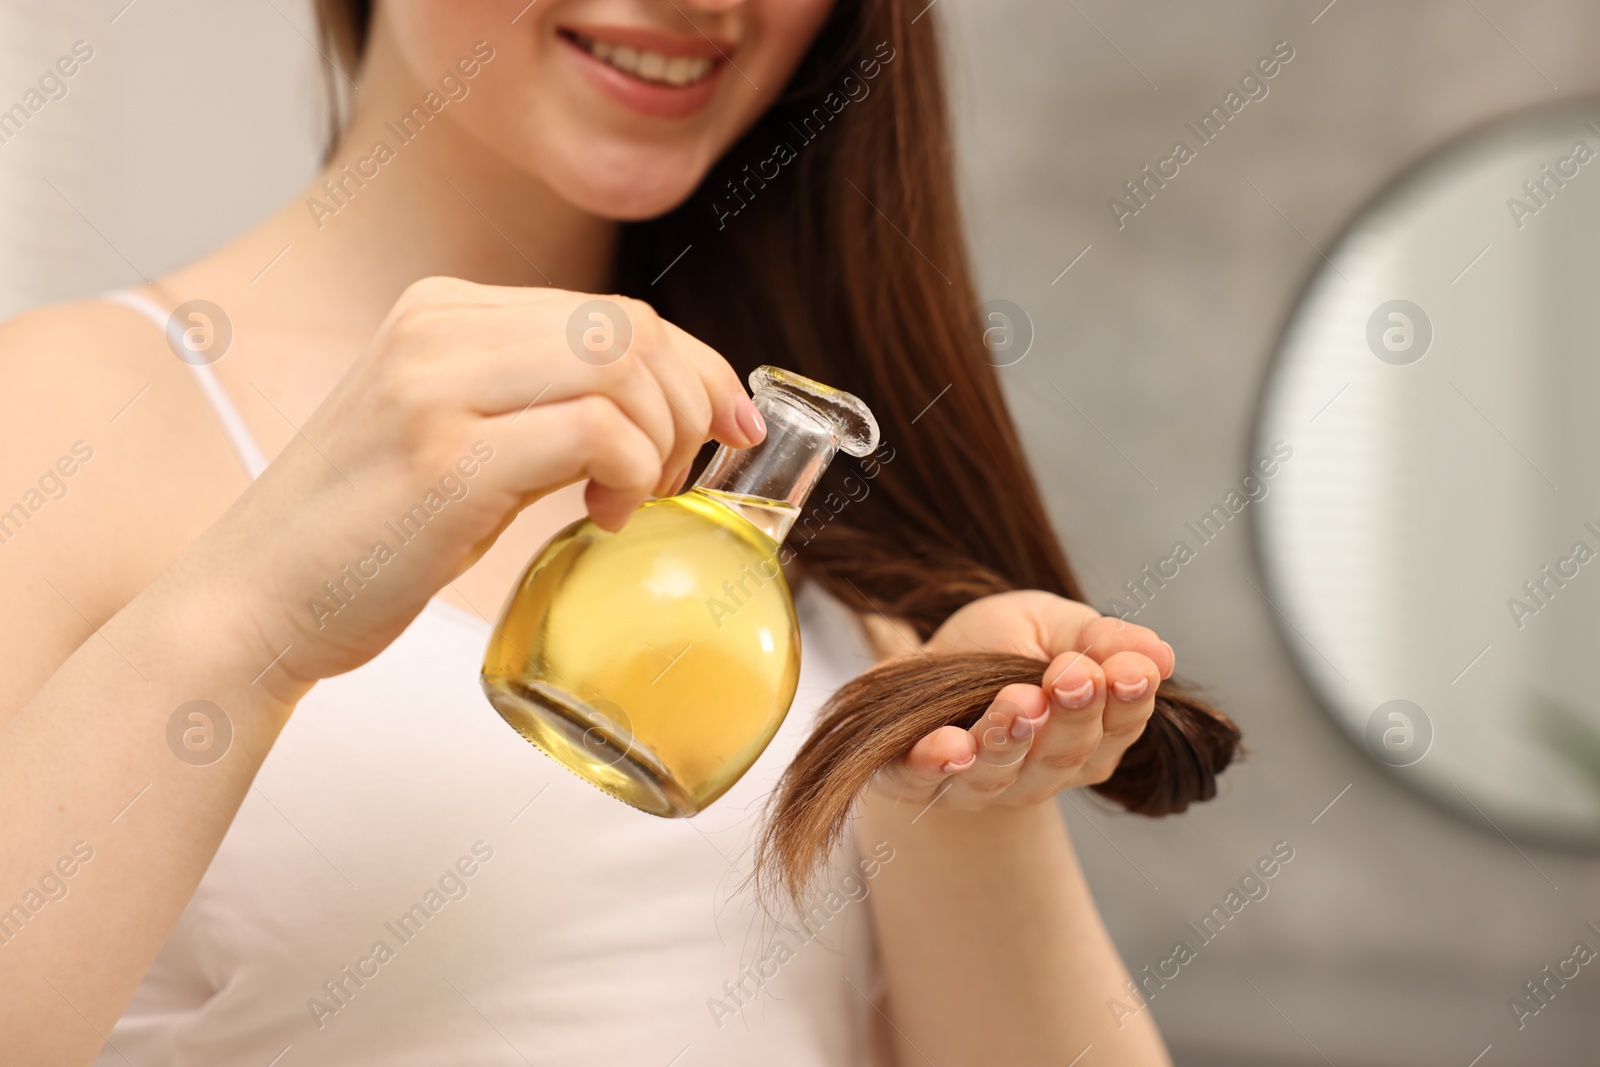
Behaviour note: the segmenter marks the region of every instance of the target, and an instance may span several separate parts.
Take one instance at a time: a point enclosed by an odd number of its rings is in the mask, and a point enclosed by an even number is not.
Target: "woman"
[[[324,50],[343,59],[350,113],[322,175],[277,214],[219,251],[127,295],[36,311],[3,326],[0,486],[50,486],[5,532],[0,818],[7,830],[0,925],[0,1048],[12,1063],[256,1063],[1028,1063],[1167,1063],[1150,1015],[1107,1012],[1128,981],[1085,887],[1053,796],[1106,779],[1145,724],[1174,655],[1155,635],[1039,589],[1074,590],[977,339],[975,303],[956,216],[932,13],[895,0],[468,0],[326,0]],[[676,490],[707,438],[745,448],[766,432],[739,382],[759,362],[785,365],[863,396],[886,432],[869,489],[794,545],[807,663],[791,721],[737,790],[695,821],[654,821],[591,790],[517,739],[484,705],[474,677],[493,610],[537,546],[583,511],[613,529],[647,496]],[[1037,683],[1006,686],[977,727],[936,729],[872,783],[821,895],[771,925],[742,888],[761,804],[830,692],[874,660],[927,650],[1017,652],[1051,664]],[[381,524],[444,485],[450,497],[421,533],[328,612],[306,608],[369,549]],[[591,294],[612,294],[634,332],[625,358],[575,359],[568,323]]]

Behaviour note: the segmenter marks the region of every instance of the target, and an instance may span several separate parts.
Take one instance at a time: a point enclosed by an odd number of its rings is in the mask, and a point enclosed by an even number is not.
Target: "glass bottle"
[[[525,739],[596,787],[644,811],[664,817],[692,817],[722,795],[754,763],[782,723],[796,691],[801,639],[791,595],[780,565],[780,545],[837,450],[861,458],[877,448],[878,428],[870,410],[856,397],[791,372],[763,365],[749,376],[752,397],[768,428],[764,441],[746,450],[722,446],[691,490],[643,504],[615,534],[584,518],[561,531],[536,554],[509,597],[487,648],[480,680],[492,705]]]

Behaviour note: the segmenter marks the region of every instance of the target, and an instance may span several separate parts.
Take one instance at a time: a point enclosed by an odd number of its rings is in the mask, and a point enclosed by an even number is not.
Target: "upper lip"
[[[720,58],[729,53],[735,46],[732,41],[715,39],[697,32],[691,35],[680,34],[652,28],[585,24],[561,25],[561,30],[589,40],[629,46],[641,50],[655,52],[669,57]]]

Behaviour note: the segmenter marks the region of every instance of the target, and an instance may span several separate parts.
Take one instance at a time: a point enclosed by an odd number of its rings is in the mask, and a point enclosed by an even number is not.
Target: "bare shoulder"
[[[98,299],[38,308],[0,323],[0,407],[5,416],[0,425],[7,453],[26,447],[32,432],[76,415],[90,421],[126,384],[162,371],[157,351],[165,347],[163,337],[153,324],[126,307]],[[99,421],[108,422],[115,410]]]
[[[244,489],[244,479],[210,415],[190,369],[175,356],[155,324],[127,308],[105,301],[85,301],[37,309],[0,324],[0,599],[11,609],[0,614],[0,724],[98,626],[128,602]]]

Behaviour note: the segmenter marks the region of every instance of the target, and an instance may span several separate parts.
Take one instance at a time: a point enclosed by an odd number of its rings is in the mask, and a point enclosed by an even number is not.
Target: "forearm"
[[[5,838],[0,881],[0,1061],[36,1064],[88,1063],[136,987],[198,884],[293,703],[257,677],[268,664],[237,623],[238,607],[219,583],[177,579],[168,571],[76,650],[0,734],[0,821]],[[222,708],[232,735],[220,759],[225,729],[215,712],[171,723],[179,707],[199,699]]]
[[[1121,1030],[1105,1008],[1108,998],[1121,995],[1128,975],[1102,923],[1072,849],[1056,803],[955,812],[936,804],[925,811],[870,793],[864,799],[858,839],[892,843],[895,861],[883,867],[870,896],[899,1065],[922,1064],[930,1057],[942,1067],[1045,1064],[1062,1067],[1092,1044],[1094,1051],[1086,1063],[1151,1067],[1171,1062],[1148,1013],[1127,1021]]]

